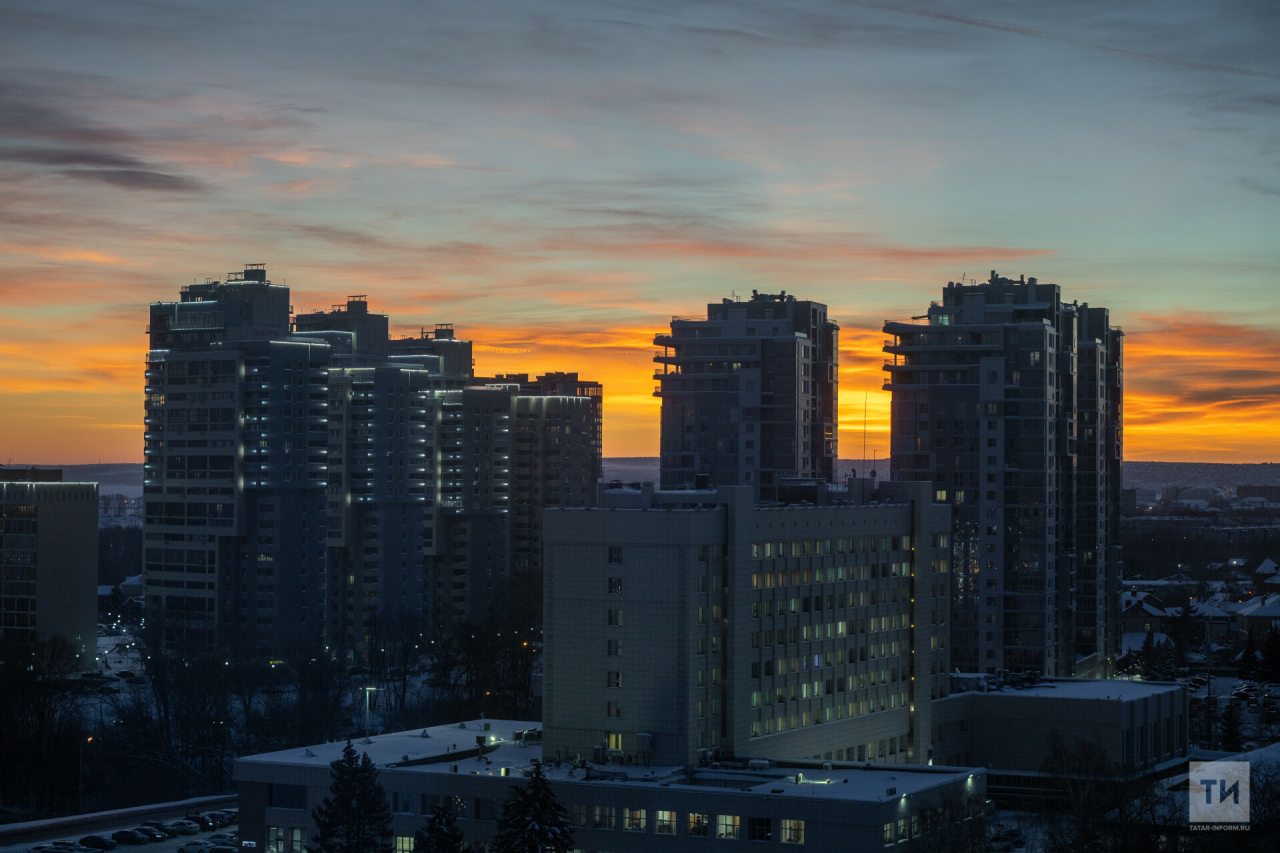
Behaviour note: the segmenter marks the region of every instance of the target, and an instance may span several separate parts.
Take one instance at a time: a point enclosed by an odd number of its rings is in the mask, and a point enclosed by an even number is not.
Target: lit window
[[[626,808],[624,811],[624,817],[623,830],[629,832],[644,832],[646,821],[646,810]]]
[[[781,822],[782,843],[797,844],[804,844],[804,820],[799,820],[783,819]]]
[[[690,813],[687,816],[687,835],[692,836],[706,837],[708,834],[708,818],[707,814]]]
[[[658,810],[656,813],[655,826],[655,834],[661,834],[674,835],[676,823],[675,812],[671,811]]]
[[[716,838],[723,839],[736,840],[739,836],[740,821],[739,816],[733,815],[717,815],[716,821],[717,829]]]

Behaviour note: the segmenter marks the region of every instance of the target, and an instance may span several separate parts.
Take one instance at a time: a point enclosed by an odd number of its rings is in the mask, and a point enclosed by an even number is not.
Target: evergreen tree
[[[427,819],[425,827],[415,832],[414,843],[415,853],[464,853],[464,832],[455,825],[456,816],[451,805],[452,797],[446,795]]]
[[[572,848],[573,834],[564,806],[556,799],[539,761],[534,763],[534,773],[527,785],[514,788],[504,803],[502,815],[498,821],[498,833],[493,846],[494,853],[566,853]]]
[[[1156,645],[1153,632],[1148,630],[1145,637],[1141,648],[1138,653],[1139,657],[1139,668],[1142,678],[1147,679],[1153,678],[1152,674],[1156,663]]]
[[[1273,627],[1268,632],[1263,649],[1262,669],[1269,681],[1280,681],[1280,632]]]
[[[1245,647],[1241,657],[1239,668],[1239,674],[1241,678],[1249,680],[1257,679],[1259,675],[1259,663],[1255,632],[1251,630],[1247,632]]]
[[[1237,703],[1229,703],[1226,708],[1222,720],[1222,736],[1220,748],[1232,752],[1238,752],[1242,747],[1242,735],[1241,731],[1239,707]]]
[[[391,815],[383,789],[378,781],[376,767],[366,752],[359,757],[348,739],[341,758],[331,763],[331,795],[312,811],[317,830],[308,847],[308,853],[392,853]]]

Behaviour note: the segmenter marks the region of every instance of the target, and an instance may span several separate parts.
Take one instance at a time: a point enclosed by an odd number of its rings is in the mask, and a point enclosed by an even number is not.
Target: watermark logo
[[[1189,765],[1189,816],[1191,825],[1204,824],[1224,830],[1229,825],[1246,829],[1250,819],[1249,763],[1236,761],[1191,761]]]

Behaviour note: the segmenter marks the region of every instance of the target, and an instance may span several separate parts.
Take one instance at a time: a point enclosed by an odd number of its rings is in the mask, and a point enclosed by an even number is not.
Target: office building
[[[288,289],[271,284],[260,264],[225,278],[183,288],[180,302],[152,305],[147,380],[145,522],[148,611],[162,627],[165,643],[207,647],[221,641],[262,642],[283,653],[291,646],[326,646],[357,658],[391,617],[424,617],[432,624],[485,621],[505,603],[514,573],[536,571],[542,505],[584,506],[592,500],[601,465],[601,387],[574,374],[520,375],[478,379],[472,373],[471,342],[459,339],[447,323],[417,337],[388,339],[389,317],[370,311],[366,297],[350,296],[343,305],[293,316]]]
[[[785,294],[772,295],[753,292],[750,301],[725,300],[708,305],[706,319],[673,317],[670,333],[656,335],[655,344],[663,348],[653,359],[663,367],[655,374],[655,396],[661,397],[661,488],[670,489],[684,485],[749,486],[757,499],[775,500],[782,478],[814,478],[826,482],[833,480],[837,456],[838,326],[827,318],[826,305]]]
[[[68,643],[82,670],[95,667],[97,648],[98,484],[62,482],[62,470],[0,468],[0,654],[22,656],[37,642],[60,636]]]
[[[555,759],[540,742],[538,723],[500,720],[475,720],[457,724],[372,736],[353,744],[357,751],[369,755],[390,806],[395,850],[412,851],[414,834],[442,802],[448,801],[466,845],[493,845],[502,808],[511,791],[525,783],[535,761],[542,760],[553,793],[566,810],[575,849],[587,851],[692,851],[723,842],[751,842],[753,848],[795,847],[825,850],[919,850],[952,849],[955,838],[980,836],[986,797],[986,772],[981,769],[836,764],[812,761],[742,763],[717,769],[666,765],[579,768]],[[240,795],[239,834],[242,841],[268,853],[301,853],[316,831],[311,811],[330,795],[330,764],[341,756],[344,744],[336,742],[236,759],[234,775]]]
[[[691,766],[719,757],[799,758],[920,763],[929,761],[930,700],[946,693],[949,506],[934,503],[929,484],[883,483],[877,492],[868,480],[852,480],[845,488],[809,481],[806,504],[757,506],[747,485],[665,491],[615,484],[602,489],[598,508],[545,510],[544,722],[547,755]]]
[[[980,284],[950,283],[917,322],[889,322],[885,389],[892,392],[892,467],[894,480],[932,482],[937,498],[953,505],[952,665],[966,672],[1035,671],[1048,675],[1110,675],[1118,651],[1119,503],[1123,396],[1121,331],[1110,326],[1106,310],[1062,301],[1059,285],[999,277]]]

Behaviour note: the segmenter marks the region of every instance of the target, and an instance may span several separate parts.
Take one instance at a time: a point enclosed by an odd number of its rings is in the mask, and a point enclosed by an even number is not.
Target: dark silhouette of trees
[[[365,752],[359,756],[348,739],[341,758],[331,763],[331,795],[311,812],[318,830],[307,846],[308,853],[392,853],[391,813],[383,790],[378,780],[376,767]]]
[[[1045,760],[1043,769],[1054,787],[1055,795],[1041,816],[1043,824],[1042,842],[1045,853],[1101,853],[1105,851],[1125,851],[1129,853],[1154,853],[1164,849],[1170,814],[1179,813],[1171,809],[1167,794],[1155,783],[1135,783],[1119,764],[1110,760],[1100,742],[1081,740],[1069,744],[1056,732],[1052,732],[1049,758]]]
[[[564,807],[556,798],[544,773],[540,762],[535,762],[533,775],[525,785],[514,788],[504,803],[502,814],[498,821],[498,833],[493,846],[495,853],[566,853],[572,848],[573,832]]]
[[[78,667],[75,651],[60,634],[31,645],[0,646],[0,806],[15,819],[35,819],[68,812],[74,808],[79,787],[79,751],[81,742],[88,736],[82,725],[76,698],[68,689],[68,679]]]
[[[427,818],[425,826],[414,834],[414,853],[464,853],[464,832],[456,826],[456,816],[451,805],[452,797],[444,797]]]

